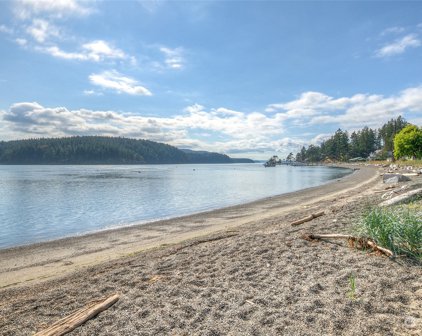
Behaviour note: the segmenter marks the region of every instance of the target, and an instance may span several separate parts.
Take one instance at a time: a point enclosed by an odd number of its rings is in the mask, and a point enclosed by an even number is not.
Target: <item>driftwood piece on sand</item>
[[[230,233],[226,234],[202,239],[199,239],[185,245],[179,246],[172,250],[168,253],[163,256],[169,256],[175,254],[184,249],[192,247],[200,244],[217,241],[219,240],[226,239],[233,237],[238,236],[238,233]]]
[[[375,242],[370,239],[366,238],[355,237],[350,235],[338,234],[305,234],[301,237],[306,240],[329,239],[344,239],[348,240],[350,246],[359,248],[363,249],[364,248],[370,248],[376,251],[391,257],[394,255],[393,252],[388,249],[378,246]]]
[[[383,207],[393,205],[408,200],[414,196],[420,194],[422,194],[422,188],[417,188],[419,189],[412,190],[403,194],[399,195],[388,200],[384,201],[379,204],[379,206]]]
[[[57,336],[64,335],[72,331],[76,328],[97,315],[101,312],[107,309],[119,300],[119,296],[120,295],[116,294],[103,301],[99,302],[92,303],[70,315],[56,322],[50,327],[35,334],[34,336]]]
[[[312,220],[325,214],[325,213],[326,212],[323,211],[315,213],[303,218],[298,220],[291,223],[289,224],[293,226],[299,225]]]

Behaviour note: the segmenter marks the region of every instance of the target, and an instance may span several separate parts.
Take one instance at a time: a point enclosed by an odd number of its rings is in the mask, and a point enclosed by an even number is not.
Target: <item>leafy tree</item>
[[[422,129],[414,125],[409,124],[400,131],[394,138],[394,154],[395,158],[400,158],[406,156],[408,156],[419,159],[422,158]]]

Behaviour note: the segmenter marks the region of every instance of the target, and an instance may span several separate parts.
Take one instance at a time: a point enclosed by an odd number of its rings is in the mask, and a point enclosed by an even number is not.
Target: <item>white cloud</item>
[[[387,97],[380,95],[358,94],[348,97],[335,98],[318,92],[304,92],[298,99],[286,103],[272,104],[268,106],[267,112],[277,112],[280,118],[284,117],[285,120],[300,121],[303,125],[308,123],[315,125],[334,123],[346,128],[367,126],[372,127],[379,127],[386,121],[391,118],[408,113],[422,113],[422,86],[409,88],[402,91],[397,95]]]
[[[127,57],[123,51],[117,48],[112,47],[106,42],[102,40],[96,40],[89,43],[83,44],[82,47],[86,52],[88,58],[95,61],[99,61],[104,58],[117,59],[123,59]]]
[[[416,34],[409,34],[377,50],[375,54],[378,57],[388,57],[393,56],[404,53],[407,49],[412,48],[416,48],[421,46],[421,42]]]
[[[52,24],[45,20],[41,19],[34,19],[31,26],[27,27],[26,32],[33,37],[36,41],[40,43],[44,43],[49,37],[58,37],[60,34],[59,29]]]
[[[310,144],[319,145],[323,142],[330,138],[333,134],[329,133],[322,133],[317,135],[310,140]]]
[[[363,125],[374,127],[380,126],[380,124],[391,118],[404,114],[406,112],[418,112],[422,113],[422,87],[417,88],[413,88],[402,91],[398,96],[385,97],[383,96],[366,96],[365,100],[359,103],[353,105],[346,109],[345,113],[337,115],[329,115],[316,117],[310,121],[314,124],[325,123],[339,123],[347,127],[360,127]]]
[[[180,69],[184,67],[183,49],[179,47],[180,48],[176,48],[172,49],[167,47],[160,47],[160,51],[164,54],[165,58],[165,63],[168,68],[175,69]]]
[[[274,148],[279,149],[284,146],[291,145],[295,143],[287,138],[279,139],[271,139],[272,135],[276,134],[280,135],[283,131],[279,120],[275,117],[269,118],[259,113],[248,114],[223,108],[207,111],[200,105],[191,105],[181,114],[170,117],[146,117],[138,115],[117,113],[113,111],[96,111],[81,109],[72,111],[62,107],[47,108],[35,102],[31,102],[13,104],[9,110],[0,113],[0,123],[9,131],[3,131],[2,138],[25,138],[36,136],[51,136],[92,135],[125,136],[129,137],[142,138],[169,143],[181,147],[226,152],[231,150],[241,152],[255,151],[261,152]],[[189,132],[195,132],[217,134],[221,140],[212,140],[206,143],[191,136]]]
[[[65,51],[56,46],[40,46],[36,47],[36,51],[37,50],[50,55],[54,57],[59,58],[70,60],[90,61],[97,62],[108,60],[125,59],[129,59],[132,63],[133,61],[132,57],[127,56],[123,51],[110,45],[110,44],[105,41],[101,40],[96,40],[91,42],[83,44],[79,52],[71,52]]]
[[[273,110],[271,114],[258,112],[247,113],[223,107],[208,109],[198,104],[191,105],[179,114],[167,117],[149,117],[136,114],[107,111],[96,111],[84,109],[70,110],[64,107],[45,107],[37,103],[19,103],[12,105],[8,111],[0,111],[0,134],[2,139],[12,139],[42,136],[100,135],[134,137],[169,143],[178,147],[207,150],[241,155],[245,153],[255,156],[266,156],[270,153],[296,152],[301,146],[311,143],[318,144],[331,135],[330,128],[335,129],[340,127],[349,131],[367,126],[375,128],[379,127],[391,118],[401,115],[411,122],[420,123],[422,112],[422,86],[405,89],[395,95],[388,96],[369,94],[356,94],[349,97],[334,97],[318,92],[304,92],[298,99],[278,104],[269,105]],[[101,88],[106,88],[122,92],[126,89],[130,92],[136,92],[139,85],[135,80],[124,76],[115,71],[111,71],[90,76]],[[290,128],[300,120],[300,127],[307,127],[306,134]],[[327,125],[324,133],[315,133],[315,125]],[[95,90],[87,90],[84,94],[91,95],[96,94]],[[295,113],[303,109],[306,114]]]
[[[36,50],[46,53],[54,57],[61,58],[69,60],[86,60],[90,59],[86,55],[82,53],[68,52],[62,50],[58,47],[56,46],[52,46],[50,47],[36,47]]]
[[[91,74],[89,77],[91,83],[106,89],[111,89],[120,93],[124,93],[132,95],[151,96],[152,94],[148,89],[139,85],[138,81],[132,78],[124,76],[118,72],[114,70],[110,71],[105,71],[99,74]]]
[[[30,18],[34,16],[45,15],[57,18],[72,16],[84,16],[90,14],[93,10],[87,6],[88,2],[87,1],[67,0],[15,0],[14,7],[14,15],[20,19],[26,19]]]
[[[13,104],[8,111],[0,111],[0,118],[2,126],[6,125],[10,132],[9,136],[2,134],[2,138],[26,138],[39,135],[45,136],[96,135],[121,136],[140,138],[145,138],[157,141],[170,141],[176,139],[185,137],[186,132],[175,127],[168,127],[172,123],[165,118],[151,118],[128,114],[122,114],[112,111],[94,111],[85,109],[73,110],[69,110],[64,107],[56,107],[52,108],[44,107],[38,103],[34,102],[25,102]]]

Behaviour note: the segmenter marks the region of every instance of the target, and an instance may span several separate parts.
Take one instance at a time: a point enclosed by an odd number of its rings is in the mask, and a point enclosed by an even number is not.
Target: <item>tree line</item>
[[[339,129],[328,139],[319,145],[310,145],[307,147],[303,146],[300,151],[296,155],[295,159],[299,162],[319,162],[328,160],[337,161],[347,161],[351,159],[367,159],[371,154],[371,158],[378,160],[383,160],[395,154],[396,159],[403,156],[411,156],[417,158],[421,155],[422,145],[422,129],[410,124],[400,116],[395,119],[393,118],[378,129],[373,129],[368,127],[355,131],[350,134],[346,131]],[[398,147],[395,137],[399,133],[406,128],[414,131],[403,132],[407,134],[413,132],[413,150],[399,150],[407,146]],[[291,160],[294,156],[291,152],[287,158]]]
[[[90,136],[76,136],[74,137],[52,138],[45,138],[0,142],[0,164],[146,164],[221,163],[246,162],[254,162],[247,159],[233,159],[223,154],[207,152],[185,151],[166,144],[145,140],[141,140],[116,137]]]

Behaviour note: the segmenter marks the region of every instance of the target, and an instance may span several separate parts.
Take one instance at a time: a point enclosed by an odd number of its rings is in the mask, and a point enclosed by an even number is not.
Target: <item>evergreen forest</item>
[[[325,161],[336,161],[361,160],[369,158],[376,160],[384,160],[393,156],[394,150],[394,138],[402,129],[409,125],[405,119],[400,116],[395,119],[391,119],[380,128],[376,129],[365,127],[357,131],[354,131],[350,134],[346,131],[339,129],[329,138],[320,145],[310,145],[307,147],[303,146],[300,151],[296,155],[296,161],[309,163]],[[288,155],[292,158],[292,153]]]
[[[254,162],[248,159],[233,159],[226,155],[222,154],[202,151],[182,150],[166,144],[145,140],[141,140],[117,137],[90,136],[77,136],[73,137],[28,139],[28,140],[0,141],[0,164],[176,164],[199,163],[223,163]]]

